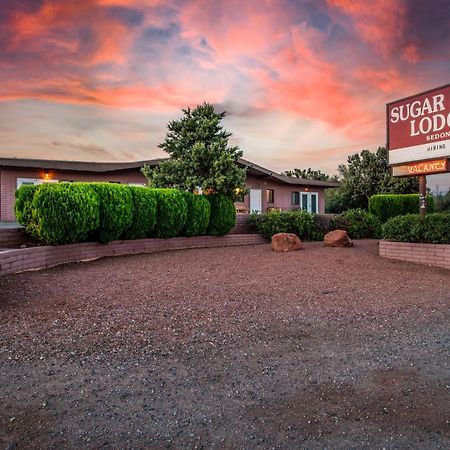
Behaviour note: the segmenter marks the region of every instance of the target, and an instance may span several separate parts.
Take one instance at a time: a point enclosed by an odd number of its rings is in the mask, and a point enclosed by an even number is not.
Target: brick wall
[[[0,248],[6,248],[19,247],[26,242],[27,236],[23,228],[16,227],[14,228],[0,228]]]
[[[438,244],[406,243],[385,241],[381,240],[379,246],[379,255],[386,258],[417,263],[450,269],[450,245]]]
[[[17,178],[45,179],[45,175],[43,170],[37,169],[3,168],[0,171],[0,221],[15,221],[14,207],[15,199],[15,193],[17,186]],[[138,169],[132,169],[123,171],[107,172],[79,172],[47,170],[47,180],[92,182],[93,181],[110,181],[124,183],[145,183],[146,179]]]
[[[247,234],[252,233],[247,223],[247,222],[249,218],[249,214],[237,214],[236,217],[236,222],[235,226],[231,229],[229,233],[232,234]]]
[[[104,245],[97,243],[83,243],[54,246],[46,246],[0,251],[0,276],[36,269],[40,269],[66,263],[76,262],[112,256],[126,255],[185,249],[219,247],[262,244],[266,243],[263,237],[257,234],[235,234],[221,237],[203,236],[187,238],[179,237],[168,239],[144,239],[121,241],[114,241]]]

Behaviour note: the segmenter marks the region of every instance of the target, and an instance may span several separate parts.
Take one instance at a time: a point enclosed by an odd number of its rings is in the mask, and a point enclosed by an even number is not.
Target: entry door
[[[318,213],[318,194],[316,193],[306,192],[302,192],[301,195],[301,209],[314,213]]]
[[[261,189],[250,189],[250,211],[251,213],[255,212],[260,213],[262,212],[262,193]]]

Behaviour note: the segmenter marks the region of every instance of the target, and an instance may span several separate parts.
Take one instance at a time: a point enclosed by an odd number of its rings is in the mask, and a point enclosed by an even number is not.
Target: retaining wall
[[[179,237],[168,239],[145,239],[118,241],[114,241],[107,244],[91,243],[82,243],[53,246],[42,246],[0,251],[0,276],[36,269],[40,269],[66,263],[77,262],[113,256],[127,255],[186,249],[219,247],[262,244],[266,242],[260,234],[230,234],[222,237],[207,236],[189,237]]]
[[[386,258],[417,263],[450,269],[450,245],[442,244],[405,243],[401,242],[393,242],[381,240],[379,244],[379,255]]]

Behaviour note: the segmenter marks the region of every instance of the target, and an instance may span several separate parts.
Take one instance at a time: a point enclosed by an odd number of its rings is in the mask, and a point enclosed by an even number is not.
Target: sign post
[[[449,172],[450,168],[449,160],[450,154],[450,84],[405,98],[391,102],[386,105],[387,119],[387,145],[389,161],[393,176],[419,176],[419,215],[424,216],[426,212],[426,175]]]
[[[426,175],[419,175],[419,213],[422,218],[426,213],[427,205],[427,200],[426,195],[427,197],[426,182]]]

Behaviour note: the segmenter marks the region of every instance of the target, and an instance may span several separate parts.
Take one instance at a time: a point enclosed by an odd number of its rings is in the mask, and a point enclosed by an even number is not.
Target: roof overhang
[[[135,169],[139,169],[145,165],[155,166],[162,160],[168,158],[161,158],[148,160],[121,162],[74,161],[36,159],[14,158],[4,158],[0,157],[0,167],[29,168],[34,168],[44,170],[60,170],[82,172],[97,172],[102,173],[124,171]],[[307,186],[313,186],[325,188],[334,188],[340,185],[338,182],[333,182],[305,179],[295,177],[291,177],[279,174],[242,158],[238,158],[237,164],[241,167],[246,169],[248,174],[259,178],[263,178],[285,184]]]

